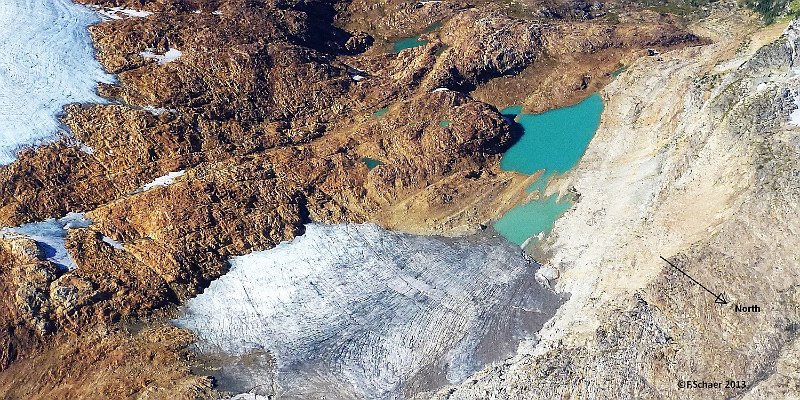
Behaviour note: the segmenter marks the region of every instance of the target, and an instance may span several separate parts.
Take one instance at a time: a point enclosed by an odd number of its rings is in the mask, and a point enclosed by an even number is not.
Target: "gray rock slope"
[[[800,308],[800,116],[798,109],[800,89],[800,23],[747,30],[753,23],[725,16],[709,19],[696,27],[698,32],[715,40],[713,44],[641,59],[604,91],[606,108],[600,128],[576,171],[561,182],[564,189],[573,187],[581,195],[579,204],[557,223],[543,253],[550,257],[544,264],[561,272],[556,288],[572,295],[540,333],[541,340],[534,350],[479,372],[460,384],[433,394],[436,399],[791,399],[800,398],[800,377],[796,371]],[[730,304],[715,304],[713,296],[659,259],[664,255],[716,293],[724,292]]]

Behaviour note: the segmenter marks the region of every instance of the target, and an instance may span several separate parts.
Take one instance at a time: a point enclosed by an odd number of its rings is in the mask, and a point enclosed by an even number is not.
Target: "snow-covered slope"
[[[112,82],[112,77],[104,72],[94,57],[94,52],[87,29],[89,25],[99,21],[98,15],[87,8],[74,4],[69,0],[3,0],[0,4],[0,91],[0,165],[10,163],[20,147],[45,142],[58,136],[59,124],[56,116],[65,104],[76,102],[102,102],[95,92],[97,82]]]
[[[400,398],[446,384],[459,382],[487,363],[514,354],[523,338],[531,338],[559,305],[559,298],[535,281],[536,264],[524,257],[519,248],[491,235],[453,239],[409,235],[386,231],[374,225],[313,225],[308,225],[304,235],[270,250],[232,259],[232,270],[210,286],[203,294],[190,301],[185,315],[176,324],[198,332],[202,352],[235,357],[225,368],[239,379],[230,390],[258,387],[261,394],[281,393],[281,398]],[[272,357],[277,358],[277,378],[259,369],[274,363]]]

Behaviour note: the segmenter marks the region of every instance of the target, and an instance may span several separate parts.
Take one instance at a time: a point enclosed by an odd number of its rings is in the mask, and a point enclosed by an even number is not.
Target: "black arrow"
[[[724,293],[716,294],[707,288],[702,284],[693,278],[684,271],[678,267],[662,256],[660,256],[661,259],[690,279],[692,281],[714,296],[715,296],[715,303],[724,305],[728,303],[724,296]]]

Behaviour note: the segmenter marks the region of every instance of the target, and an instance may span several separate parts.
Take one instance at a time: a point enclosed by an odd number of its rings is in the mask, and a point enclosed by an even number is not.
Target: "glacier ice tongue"
[[[231,259],[231,271],[211,284],[204,293],[189,301],[184,315],[174,323],[197,332],[199,350],[205,354],[222,354],[240,361],[227,364],[230,376],[216,377],[231,390],[244,391],[254,387],[275,388],[281,398],[306,398],[310,397],[388,399],[399,398],[461,381],[486,364],[513,355],[521,341],[531,337],[553,315],[561,299],[535,281],[536,264],[524,256],[518,247],[488,234],[466,238],[446,238],[410,235],[387,231],[371,224],[326,225],[310,224],[302,236],[271,249]],[[275,371],[247,371],[243,361],[260,352],[276,357]],[[274,394],[266,388],[262,394]]]

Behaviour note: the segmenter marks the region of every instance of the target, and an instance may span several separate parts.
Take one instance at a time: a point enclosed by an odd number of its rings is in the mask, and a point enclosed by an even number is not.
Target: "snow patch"
[[[97,14],[88,8],[76,5],[69,0],[2,0],[0,4],[0,105],[0,166],[14,161],[18,149],[50,143],[64,133],[57,117],[63,110],[64,105],[77,102],[105,102],[95,93],[97,82],[112,83],[114,78],[105,72],[94,57],[94,51],[87,27],[100,21]]]
[[[145,106],[141,108],[155,116],[159,116],[165,113],[169,112],[174,113],[178,111],[174,109],[161,108],[152,106]]]
[[[80,144],[79,147],[80,151],[86,154],[92,155],[96,152],[95,151],[92,147],[85,144]]]
[[[348,73],[351,78],[352,79],[357,82],[361,81],[367,78],[369,75],[367,72],[358,68],[345,64]]]
[[[451,91],[451,89],[444,87],[439,87],[441,88],[437,88],[433,90],[432,89],[432,93],[436,93],[440,92]]]
[[[154,53],[152,48],[149,48],[145,51],[139,53],[143,58],[155,60],[159,65],[164,65],[168,63],[173,62],[181,58],[183,53],[179,50],[171,47],[165,54],[160,54]]]
[[[95,5],[89,5],[89,7],[95,10],[103,19],[110,20],[119,20],[127,17],[140,18],[144,18],[152,15],[152,12],[121,7],[117,6],[115,7],[105,8]]]
[[[174,183],[175,178],[181,177],[185,174],[185,170],[179,170],[181,171],[171,172],[163,176],[159,177],[155,179],[151,182],[141,187],[137,192],[142,192],[150,190],[156,187],[163,187],[168,186]]]
[[[795,126],[800,126],[800,93],[792,92],[794,99],[794,104],[796,108],[790,113],[789,118],[789,124]]]
[[[797,62],[800,57],[800,52],[798,48],[800,45],[800,20],[795,19],[788,25],[784,32],[787,40],[786,44],[791,52],[792,58],[789,64],[790,69],[796,74],[797,68],[796,69]]]
[[[21,236],[34,240],[45,254],[46,258],[64,270],[72,270],[78,267],[69,254],[65,246],[65,241],[68,230],[88,227],[92,224],[91,220],[85,218],[85,214],[72,212],[59,219],[49,219],[39,222],[25,224],[18,227],[0,229],[0,236],[10,237]]]
[[[102,237],[102,241],[107,244],[108,244],[113,248],[120,250],[125,250],[124,246],[119,242],[107,236],[103,235]]]

